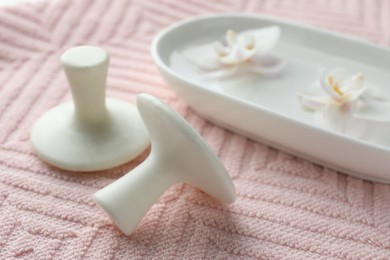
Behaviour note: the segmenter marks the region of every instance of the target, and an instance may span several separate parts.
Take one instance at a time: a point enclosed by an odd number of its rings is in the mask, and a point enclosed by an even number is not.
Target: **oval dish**
[[[313,112],[303,110],[297,99],[297,92],[316,78],[316,71],[319,64],[330,67],[342,67],[361,72],[374,84],[379,87],[384,96],[390,97],[390,53],[389,49],[348,37],[307,26],[272,18],[255,15],[225,14],[198,17],[174,24],[157,35],[152,45],[152,56],[164,79],[195,111],[214,123],[250,138],[341,172],[372,181],[390,183],[390,123],[369,123],[367,138],[360,139],[321,128],[315,124]],[[271,79],[263,78],[239,87],[208,82],[198,77],[189,70],[180,57],[181,50],[201,43],[220,40],[229,28],[238,32],[273,25],[281,27],[281,40],[272,53],[288,62],[281,76]]]

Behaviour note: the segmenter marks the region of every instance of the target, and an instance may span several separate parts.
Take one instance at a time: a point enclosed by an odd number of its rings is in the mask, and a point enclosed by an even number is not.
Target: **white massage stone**
[[[44,161],[59,168],[76,171],[93,171],[111,168],[129,161],[141,154],[150,144],[149,135],[135,106],[123,101],[111,99],[105,99],[105,93],[106,81],[109,59],[108,53],[103,49],[91,46],[79,46],[67,50],[61,57],[61,61],[71,88],[73,102],[64,103],[46,112],[34,125],[31,136],[32,147],[38,156]]]
[[[92,195],[96,203],[107,212],[113,222],[123,232],[128,235],[132,233],[145,214],[161,195],[173,184],[183,182],[196,186],[221,202],[231,203],[235,201],[236,195],[231,179],[223,165],[196,131],[175,111],[153,96],[141,93],[137,98],[137,107],[149,131],[152,142],[152,148],[149,157],[141,164],[129,173]]]

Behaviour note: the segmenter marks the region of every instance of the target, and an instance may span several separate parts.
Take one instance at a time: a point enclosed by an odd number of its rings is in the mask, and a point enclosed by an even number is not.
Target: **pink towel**
[[[150,43],[154,35],[167,25],[186,17],[213,12],[249,12],[276,16],[291,19],[366,39],[390,47],[390,0],[351,0],[285,1],[250,0],[246,1],[224,0],[213,1],[147,0],[82,0],[52,0],[14,6],[0,9],[0,259],[143,259],[150,258],[227,259],[329,259],[390,258],[390,185],[378,184],[347,176],[289,155],[225,130],[206,121],[191,110],[163,81],[153,64],[149,52]],[[237,202],[231,205],[221,205],[199,190],[184,184],[175,185],[167,191],[148,213],[132,236],[128,238],[119,232],[91,199],[91,194],[129,171],[141,162],[147,154],[130,163],[108,171],[83,174],[63,171],[46,165],[33,154],[29,142],[29,133],[36,119],[50,108],[70,98],[70,92],[59,62],[59,56],[65,49],[78,44],[93,44],[106,48],[111,56],[108,83],[108,95],[134,102],[137,93],[146,92],[163,99],[176,109],[197,129],[226,165],[233,179],[238,195]]]

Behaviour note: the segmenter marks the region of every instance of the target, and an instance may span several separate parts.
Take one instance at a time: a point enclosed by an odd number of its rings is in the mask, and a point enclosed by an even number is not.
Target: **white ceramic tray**
[[[390,50],[358,40],[322,30],[273,18],[254,15],[229,14],[198,17],[175,24],[164,30],[155,38],[152,47],[152,56],[163,77],[188,104],[201,115],[215,123],[245,136],[341,172],[369,180],[390,183],[390,123],[371,123],[368,127],[368,133],[364,139],[359,139],[327,130],[315,125],[312,112],[303,110],[296,97],[299,90],[306,86],[316,78],[316,71],[319,64],[330,67],[342,67],[361,72],[374,84],[379,87],[384,96],[390,97]],[[285,70],[280,77],[270,79],[262,78],[241,87],[217,84],[196,77],[180,57],[180,51],[190,46],[221,39],[227,30],[232,29],[238,32],[277,24],[282,32],[280,41],[273,53],[288,62]]]

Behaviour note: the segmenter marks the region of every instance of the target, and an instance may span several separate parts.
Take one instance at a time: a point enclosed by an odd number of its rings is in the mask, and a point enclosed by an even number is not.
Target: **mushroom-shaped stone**
[[[103,49],[91,46],[79,46],[67,50],[61,57],[61,61],[71,88],[73,102],[64,103],[46,112],[34,125],[31,136],[32,146],[37,155],[46,162],[63,169],[78,171],[92,171],[106,169],[120,165],[133,159],[145,150],[150,144],[148,132],[135,106],[123,101],[112,99],[105,99],[105,91],[109,57],[107,52]]]
[[[114,224],[118,226],[121,231],[128,235],[132,233],[142,218],[161,195],[173,184],[182,182],[190,184],[195,186],[222,202],[231,203],[235,201],[235,190],[229,175],[223,165],[197,132],[174,110],[155,97],[145,94],[140,94],[137,98],[137,107],[149,131],[152,144],[151,152],[147,159],[136,168],[116,181],[110,184],[93,195],[95,201],[101,208],[107,212]]]

